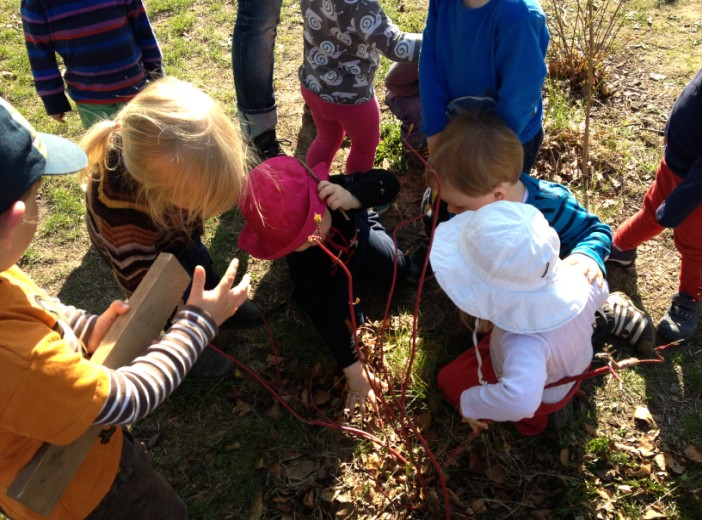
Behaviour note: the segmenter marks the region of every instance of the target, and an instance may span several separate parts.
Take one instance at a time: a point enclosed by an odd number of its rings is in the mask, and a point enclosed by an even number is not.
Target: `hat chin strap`
[[[478,365],[477,369],[479,382],[482,386],[489,384],[484,380],[482,370],[482,357],[479,350],[478,345],[478,339],[477,335],[478,327],[480,322],[480,318],[475,317],[475,321],[472,335],[473,345],[475,349]]]

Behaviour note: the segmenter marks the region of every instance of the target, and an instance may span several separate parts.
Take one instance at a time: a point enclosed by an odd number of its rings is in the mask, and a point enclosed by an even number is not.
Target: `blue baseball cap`
[[[0,192],[0,214],[4,213],[12,204],[20,199],[42,175],[57,175],[75,173],[83,169],[87,164],[87,157],[80,147],[64,138],[55,135],[37,132],[25,118],[11,105],[0,97],[0,177],[2,188]]]

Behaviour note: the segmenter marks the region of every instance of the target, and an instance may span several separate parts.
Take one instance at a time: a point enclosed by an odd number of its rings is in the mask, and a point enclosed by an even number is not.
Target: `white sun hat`
[[[565,264],[559,258],[560,241],[557,234],[535,207],[522,203],[499,201],[487,205],[476,211],[466,211],[437,226],[430,256],[431,265],[440,286],[460,309],[472,316],[486,320],[507,331],[519,333],[533,333],[553,330],[570,321],[582,311],[588,301],[591,285],[581,271]]]

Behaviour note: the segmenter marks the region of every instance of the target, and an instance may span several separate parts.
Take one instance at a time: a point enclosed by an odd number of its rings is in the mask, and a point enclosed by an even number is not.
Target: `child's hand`
[[[318,195],[321,200],[325,201],[328,207],[333,210],[342,209],[342,210],[361,209],[361,202],[347,190],[341,186],[327,181],[321,181],[318,186]]]
[[[206,273],[202,266],[197,266],[194,272],[191,289],[187,304],[199,307],[207,312],[215,321],[219,325],[235,313],[238,309],[249,298],[250,278],[246,273],[237,286],[231,287],[235,279],[239,263],[236,258],[231,261],[227,270],[217,287],[209,291],[204,290]]]
[[[603,287],[604,276],[602,271],[596,261],[590,257],[586,255],[578,253],[574,253],[564,259],[565,264],[568,265],[576,266],[581,269],[583,273],[587,278],[589,283],[593,283],[596,279],[598,287]]]
[[[463,417],[463,422],[468,424],[471,428],[472,432],[477,435],[483,431],[488,429],[488,423],[480,420],[474,419],[467,417]]]
[[[369,401],[375,405],[375,396],[374,387],[382,390],[383,392],[387,390],[387,384],[378,379],[372,372],[366,371],[360,361],[357,361],[343,370],[348,382],[348,394],[345,403],[344,411],[354,411],[357,405],[358,405],[362,418],[365,417],[366,407],[366,402]]]
[[[114,323],[118,316],[125,314],[130,308],[128,304],[119,300],[115,300],[110,305],[107,310],[102,313],[96,320],[95,325],[86,345],[86,348],[89,354],[93,354],[103,339]]]

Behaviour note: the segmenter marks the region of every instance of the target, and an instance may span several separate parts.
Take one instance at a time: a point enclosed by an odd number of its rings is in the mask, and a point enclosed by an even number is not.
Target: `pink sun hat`
[[[328,167],[324,164],[316,165],[311,173],[299,159],[288,156],[276,156],[263,162],[250,171],[246,178],[239,202],[239,208],[246,221],[238,239],[238,246],[256,258],[270,260],[282,258],[304,244],[315,231],[317,224],[314,219],[315,214],[323,215],[326,209],[326,203],[319,198],[317,188],[319,181],[329,179]]]

